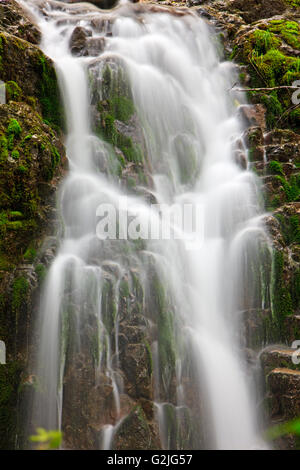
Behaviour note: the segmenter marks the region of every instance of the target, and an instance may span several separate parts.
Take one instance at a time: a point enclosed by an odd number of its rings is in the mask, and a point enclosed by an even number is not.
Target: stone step
[[[295,355],[296,349],[289,348],[285,346],[271,346],[263,351],[260,356],[261,363],[265,375],[267,375],[273,370],[280,370],[282,369],[295,371],[300,370],[300,351],[299,355]]]
[[[292,419],[300,416],[300,370],[294,370],[282,367],[273,369],[267,376],[267,396],[272,418],[282,418],[286,420]]]

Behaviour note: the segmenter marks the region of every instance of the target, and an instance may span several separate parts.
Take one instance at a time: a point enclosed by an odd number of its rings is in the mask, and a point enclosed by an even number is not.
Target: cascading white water
[[[41,338],[38,372],[47,399],[34,402],[40,424],[47,428],[61,427],[64,398],[62,391],[64,376],[66,345],[61,326],[69,297],[72,297],[77,339],[74,348],[79,352],[84,346],[84,331],[88,315],[94,315],[98,341],[104,345],[98,361],[98,381],[101,382],[101,354],[105,357],[105,369],[114,391],[115,421],[106,423],[102,430],[101,447],[109,449],[115,428],[120,422],[120,398],[124,388],[112,356],[118,357],[118,320],[116,316],[114,346],[104,325],[102,301],[105,276],[102,261],[109,262],[117,280],[112,293],[113,301],[118,305],[118,292],[121,280],[127,267],[113,255],[116,246],[107,241],[107,252],[99,254],[95,224],[97,206],[104,201],[119,206],[127,194],[109,175],[96,172],[95,161],[99,152],[108,162],[111,157],[111,148],[91,133],[88,70],[92,67],[101,77],[105,60],[121,60],[126,66],[135,107],[143,129],[153,186],[144,191],[152,194],[159,204],[202,207],[203,231],[191,248],[184,240],[147,240],[145,249],[140,253],[128,254],[127,265],[139,268],[143,285],[147,290],[147,274],[143,269],[145,258],[154,260],[161,282],[169,292],[175,315],[174,329],[178,342],[176,362],[176,407],[178,418],[186,402],[186,393],[182,377],[188,355],[193,365],[194,386],[202,390],[205,422],[210,424],[210,442],[206,447],[221,449],[248,449],[265,447],[258,434],[254,395],[239,342],[240,312],[244,307],[247,258],[257,251],[260,239],[264,238],[255,178],[251,172],[240,168],[234,157],[234,149],[241,140],[242,128],[229,90],[235,81],[233,64],[219,61],[209,28],[196,14],[174,15],[170,12],[144,10],[140,13],[129,3],[106,13],[85,5],[61,9],[62,2],[19,1],[24,6],[29,6],[37,17],[43,36],[41,47],[54,61],[58,70],[68,124],[67,148],[70,170],[61,189],[61,210],[64,222],[64,236],[48,276],[41,308]],[[96,38],[106,34],[93,29],[92,20],[109,16],[111,20],[111,35],[105,38],[105,50],[90,57],[72,57],[69,51],[69,40],[75,26],[88,27]],[[167,368],[161,373],[162,364],[158,357],[159,345],[154,341],[152,346],[158,419],[164,448],[168,447],[164,403],[160,396],[160,381],[167,381]],[[136,195],[128,195],[126,200],[130,214],[139,211],[142,218],[158,224],[159,217],[143,198]],[[36,8],[43,3],[47,16],[41,16]],[[67,284],[72,294],[65,294]]]

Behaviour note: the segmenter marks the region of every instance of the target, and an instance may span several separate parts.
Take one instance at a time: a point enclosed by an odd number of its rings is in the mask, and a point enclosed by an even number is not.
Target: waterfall
[[[117,448],[117,436],[134,406],[141,403],[151,430],[158,427],[161,448],[259,449],[267,447],[260,436],[254,382],[241,341],[242,311],[263,305],[252,268],[266,241],[257,181],[246,160],[247,151],[242,136],[244,130],[238,114],[238,103],[231,89],[237,79],[235,65],[220,59],[217,50],[217,35],[193,11],[124,2],[112,10],[103,11],[86,3],[74,5],[52,0],[19,0],[23,8],[30,8],[42,32],[42,50],[55,62],[64,103],[67,122],[66,147],[70,167],[58,195],[64,230],[59,249],[45,282],[38,322],[40,341],[36,371],[40,388],[35,394],[31,423],[50,429],[63,429],[65,448]],[[115,207],[118,221],[108,221],[122,232],[125,216],[138,216],[137,231],[150,225],[156,235],[164,228],[170,237],[146,236],[111,240],[99,234],[99,207]],[[85,38],[81,53],[72,56],[69,45],[76,26]],[[170,217],[178,208],[185,212],[186,224]],[[196,231],[192,228],[194,215],[198,215]],[[154,405],[153,415],[146,408],[152,401]]]

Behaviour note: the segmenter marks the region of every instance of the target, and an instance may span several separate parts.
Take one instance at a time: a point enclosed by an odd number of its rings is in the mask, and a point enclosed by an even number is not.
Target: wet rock
[[[259,104],[255,104],[257,105],[241,105],[239,108],[239,114],[241,118],[245,121],[248,126],[254,126],[259,127],[263,130],[262,131],[266,129],[266,124],[265,119],[266,109],[263,105]]]
[[[18,3],[14,0],[3,0],[0,4],[0,30],[5,31],[29,42],[33,44],[38,44],[41,39],[41,34],[30,15],[22,9]]]

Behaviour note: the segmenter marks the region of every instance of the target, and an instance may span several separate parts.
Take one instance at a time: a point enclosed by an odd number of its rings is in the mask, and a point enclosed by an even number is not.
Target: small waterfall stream
[[[259,435],[254,385],[240,341],[242,312],[262,303],[252,267],[256,259],[259,272],[259,253],[266,242],[255,174],[242,167],[236,156],[246,154],[242,128],[230,89],[236,80],[234,65],[220,60],[215,43],[216,37],[202,19],[192,12],[123,2],[113,10],[102,11],[86,3],[73,5],[53,0],[18,0],[33,13],[43,34],[41,48],[56,63],[67,119],[66,146],[70,169],[60,189],[59,201],[63,223],[63,235],[57,255],[48,273],[40,309],[40,345],[36,370],[41,389],[35,395],[31,423],[50,429],[63,428],[66,448],[115,448],[114,436],[141,396],[145,403],[155,402],[152,420],[159,429],[162,448],[258,449],[267,447]],[[138,229],[150,223],[155,232],[163,227],[176,235],[166,239],[155,238],[104,240],[96,230],[100,204],[115,207],[118,214],[139,215]],[[75,27],[88,31],[85,53],[79,57],[71,54],[69,45]],[[176,220],[170,224],[168,216],[177,207],[189,211],[184,229]],[[191,238],[193,209],[199,210],[200,224]],[[105,109],[107,103],[117,109],[119,118],[113,122]],[[117,83],[119,102],[111,99],[111,83]],[[148,359],[148,373],[138,368]],[[151,203],[165,207],[161,214]],[[124,147],[123,156],[112,147]],[[138,133],[140,144],[131,147]],[[122,142],[116,130],[125,133]]]

